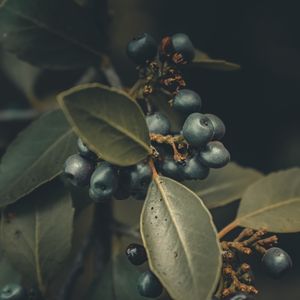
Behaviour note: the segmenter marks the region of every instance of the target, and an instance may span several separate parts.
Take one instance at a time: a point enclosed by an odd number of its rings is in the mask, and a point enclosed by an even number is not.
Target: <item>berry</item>
[[[115,193],[114,194],[114,198],[117,200],[125,200],[129,198],[131,194],[131,193],[128,187],[123,184],[121,183],[123,182],[119,182],[119,185]]]
[[[283,276],[292,266],[292,262],[291,258],[288,253],[287,253],[283,250],[282,249],[277,247],[274,247],[267,250],[262,259],[262,262],[266,270],[269,274],[271,276],[274,278],[279,278]]]
[[[230,160],[230,154],[228,151],[221,142],[217,141],[213,141],[208,143],[205,147],[199,154],[199,158],[203,165],[204,165],[210,168],[220,168],[225,166]]]
[[[92,175],[90,182],[89,194],[92,199],[97,202],[105,201],[110,199],[116,191],[118,186],[118,176],[117,171],[114,166],[113,166],[107,162],[101,162]]]
[[[145,271],[147,272],[142,273],[138,279],[138,283],[137,287],[139,292],[141,296],[151,298],[155,298],[160,296],[163,290],[163,288],[160,282],[156,276],[150,271]]]
[[[171,127],[169,120],[162,113],[158,112],[155,113],[151,115],[147,116],[146,115],[146,120],[148,127],[150,133],[165,135],[169,134],[170,130],[170,125]]]
[[[187,89],[183,89],[178,92],[174,99],[173,106],[176,110],[177,110],[183,113],[188,114],[200,111],[202,103],[202,101],[199,95],[195,92],[191,90]]]
[[[209,118],[203,114],[199,113],[191,113],[185,121],[182,131],[184,137],[189,144],[193,147],[200,147],[204,145],[209,142],[212,138],[214,133],[213,125]]]
[[[130,59],[137,64],[140,65],[144,64],[147,61],[153,60],[157,53],[157,46],[156,42],[153,37],[146,33],[144,33],[136,37],[131,41],[128,43],[127,48],[127,54]]]
[[[127,247],[126,252],[126,254],[129,261],[134,265],[140,265],[147,261],[147,255],[145,249],[142,245],[136,244],[131,244]]]
[[[95,167],[93,162],[90,161],[83,157],[78,154],[74,154],[67,159],[64,166],[64,173],[65,175],[71,183],[75,186],[84,186],[88,184]]]
[[[136,165],[121,171],[121,177],[124,185],[128,187],[131,192],[131,193],[134,198],[142,200],[145,199],[148,189],[150,183],[152,179],[152,171],[150,167],[147,163],[146,163],[141,162]]]
[[[251,295],[244,293],[241,292],[237,293],[226,298],[226,300],[254,300],[254,299]]]
[[[175,161],[172,156],[166,156],[164,160],[161,163],[159,167],[159,171],[165,176],[173,179],[178,181],[182,181],[184,179],[183,176],[183,164],[180,163]]]
[[[225,134],[226,130],[225,124],[223,122],[220,118],[215,115],[211,114],[205,114],[211,121],[213,125],[214,129],[214,133],[213,138],[215,140],[219,140],[223,138]]]
[[[200,161],[198,155],[196,155],[192,157],[187,159],[183,168],[183,172],[185,179],[191,180],[196,179],[206,179],[209,173],[209,168],[203,165]]]
[[[177,33],[171,37],[172,45],[175,52],[181,54],[184,60],[188,62],[193,60],[195,56],[195,49],[189,37],[185,34],[181,33]]]
[[[88,159],[95,161],[97,160],[97,156],[94,152],[90,151],[86,145],[83,142],[80,138],[78,138],[77,145],[78,150],[80,155]]]
[[[26,300],[28,299],[26,291],[21,285],[17,284],[7,284],[1,289],[0,300]]]

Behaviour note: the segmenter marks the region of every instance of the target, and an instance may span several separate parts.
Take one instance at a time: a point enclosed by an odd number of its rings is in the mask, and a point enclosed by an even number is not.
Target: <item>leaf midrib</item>
[[[49,25],[44,23],[39,20],[34,18],[31,16],[24,15],[23,13],[14,9],[7,7],[7,1],[5,1],[1,7],[0,5],[0,9],[5,9],[9,11],[11,13],[16,15],[21,18],[25,19],[25,20],[33,23],[36,27],[45,29],[46,31],[59,37],[62,39],[67,41],[73,44],[78,46],[83,49],[97,56],[102,56],[103,54],[94,49],[87,45],[82,43],[81,42],[62,33],[49,27]]]
[[[252,217],[263,213],[270,210],[284,206],[292,204],[292,203],[300,201],[300,200],[299,196],[298,198],[292,198],[286,201],[282,202],[276,203],[272,205],[265,207],[262,208],[252,212],[241,216],[236,219],[236,222],[240,224],[242,224],[243,219],[244,220]],[[240,211],[238,214],[239,215]]]
[[[162,180],[160,176],[159,178],[158,176],[154,178],[155,183],[157,186],[161,194],[165,204],[169,212],[170,218],[171,218],[177,233],[186,257],[189,269],[192,270],[194,269],[191,266],[193,265],[189,258],[188,254],[187,256],[187,251],[185,245],[182,241],[182,239],[180,231],[171,213],[172,209],[171,209],[167,199],[167,196],[164,190],[160,181],[161,179],[163,183],[163,178]],[[195,281],[194,276],[191,276],[192,282],[194,287],[198,285],[195,285]]]

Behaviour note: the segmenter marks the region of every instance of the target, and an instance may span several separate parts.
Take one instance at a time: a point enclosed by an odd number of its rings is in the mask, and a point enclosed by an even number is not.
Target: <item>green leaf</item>
[[[173,108],[170,106],[169,102],[172,98],[172,97],[171,93],[170,95],[166,94],[169,92],[158,91],[155,93],[150,95],[149,98],[154,105],[155,105],[156,109],[165,115],[169,120],[171,124],[171,130],[174,131],[180,131],[182,128],[184,121],[185,120],[183,115],[182,115]]]
[[[20,283],[21,281],[21,277],[19,273],[13,268],[5,256],[2,256],[0,260],[0,289],[2,289],[6,284],[13,283]]]
[[[211,215],[198,196],[184,186],[173,180],[163,177],[157,177],[150,186],[141,217],[141,231],[143,240],[147,251],[150,267],[160,280],[172,298],[179,300],[193,299],[210,300],[215,289],[219,278],[221,266],[221,256],[217,234]]]
[[[1,244],[9,260],[13,265],[17,269],[23,274],[25,279],[32,283],[36,283],[43,292],[46,285],[52,277],[59,269],[62,263],[68,254],[71,246],[72,230],[74,210],[72,206],[71,198],[65,190],[64,186],[57,180],[45,185],[33,193],[26,197],[26,201],[21,201],[12,206],[7,207],[2,213],[1,220]],[[10,219],[9,216],[15,216]]]
[[[288,170],[272,173],[258,181],[249,187],[243,196],[239,209],[236,224],[255,229],[266,228],[268,231],[281,233],[300,232],[300,168],[293,168]]]
[[[196,54],[196,55],[191,65],[191,66],[204,68],[207,69],[221,71],[232,71],[240,69],[240,65],[223,60],[210,58],[207,54],[197,49]]]
[[[240,199],[247,187],[264,176],[261,173],[253,169],[249,168],[245,168],[240,166],[235,163],[229,163],[225,168],[219,169],[211,170],[209,175],[207,179],[203,180],[185,181],[184,183],[187,187],[195,192],[204,202],[206,206],[210,209],[226,205],[236,200]]]
[[[61,173],[63,165],[67,157],[74,153],[76,148],[76,138],[73,132],[61,111],[54,111],[44,115],[33,123],[21,133],[9,147],[2,159],[0,167],[0,206],[4,206],[12,203],[29,193],[44,183],[51,180]]]
[[[107,87],[100,84],[86,84],[71,89],[59,95],[58,100],[67,118],[76,132],[88,146],[92,150],[105,160],[114,164],[122,166],[127,166],[132,165],[144,159],[151,153],[150,144],[149,133],[143,113],[139,106],[126,94],[116,89]]]
[[[101,299],[110,300],[142,300],[146,298],[140,296],[137,289],[137,283],[140,272],[138,268],[130,263],[127,258],[125,254],[119,239],[115,237],[113,240],[114,252],[111,261],[107,265],[104,271],[96,281],[94,282],[87,298],[90,300],[97,300]]]
[[[83,9],[71,0],[63,1],[59,0],[43,1],[43,5],[39,0],[29,0],[25,1],[13,0],[7,0],[2,3],[0,11],[0,42],[4,49],[15,54],[21,59],[38,66],[53,69],[77,68],[92,64],[100,60],[102,55],[101,51],[104,38],[104,34],[100,32],[96,22],[88,10]]]

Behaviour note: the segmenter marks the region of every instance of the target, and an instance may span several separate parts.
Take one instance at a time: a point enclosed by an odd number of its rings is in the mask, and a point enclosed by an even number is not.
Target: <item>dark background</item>
[[[227,135],[224,141],[232,155],[232,159],[242,165],[257,168],[265,173],[300,165],[300,141],[299,137],[300,121],[300,21],[297,1],[234,1],[166,0],[162,1],[124,0],[110,0],[113,19],[110,31],[112,59],[124,83],[128,86],[136,80],[136,74],[134,66],[127,58],[124,50],[129,39],[139,33],[146,31],[152,34],[158,41],[162,36],[184,31],[191,37],[195,46],[216,58],[223,58],[241,65],[241,70],[234,72],[219,72],[204,70],[193,71],[188,76],[188,87],[197,90],[203,99],[205,112],[215,113],[221,117],[227,126]],[[283,280],[278,282],[266,279],[259,270],[258,287],[265,284],[258,299],[268,299],[277,300],[287,297],[292,300],[300,299],[300,239],[298,234],[283,236],[281,246],[285,248],[292,254],[295,264],[293,272]],[[0,82],[1,94],[0,109],[29,107],[28,103],[21,92],[12,84],[4,74],[0,73]],[[20,129],[27,125],[28,121],[0,121],[0,149],[2,153],[7,145]],[[46,78],[55,78],[51,84],[56,88],[67,87],[77,74],[68,72],[60,73],[48,72]],[[217,210],[217,215],[222,219],[224,211]],[[60,78],[70,78],[62,84]]]

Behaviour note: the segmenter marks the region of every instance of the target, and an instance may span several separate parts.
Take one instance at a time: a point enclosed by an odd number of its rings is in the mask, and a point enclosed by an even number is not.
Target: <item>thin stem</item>
[[[110,85],[111,86],[117,88],[122,89],[123,87],[121,80],[116,71],[109,57],[105,56],[103,59],[101,66],[100,66],[103,73],[106,78],[106,79]]]
[[[231,223],[229,224],[218,233],[218,238],[221,239],[224,237],[230,232],[239,226],[239,223],[237,219],[235,220]]]
[[[154,163],[153,159],[151,159],[150,158],[149,165],[152,171],[153,176],[153,180],[154,180],[159,176],[155,166]]]
[[[129,95],[135,99],[136,99],[137,94],[139,90],[146,82],[144,79],[140,79],[138,80],[137,80],[130,90],[129,93]]]

